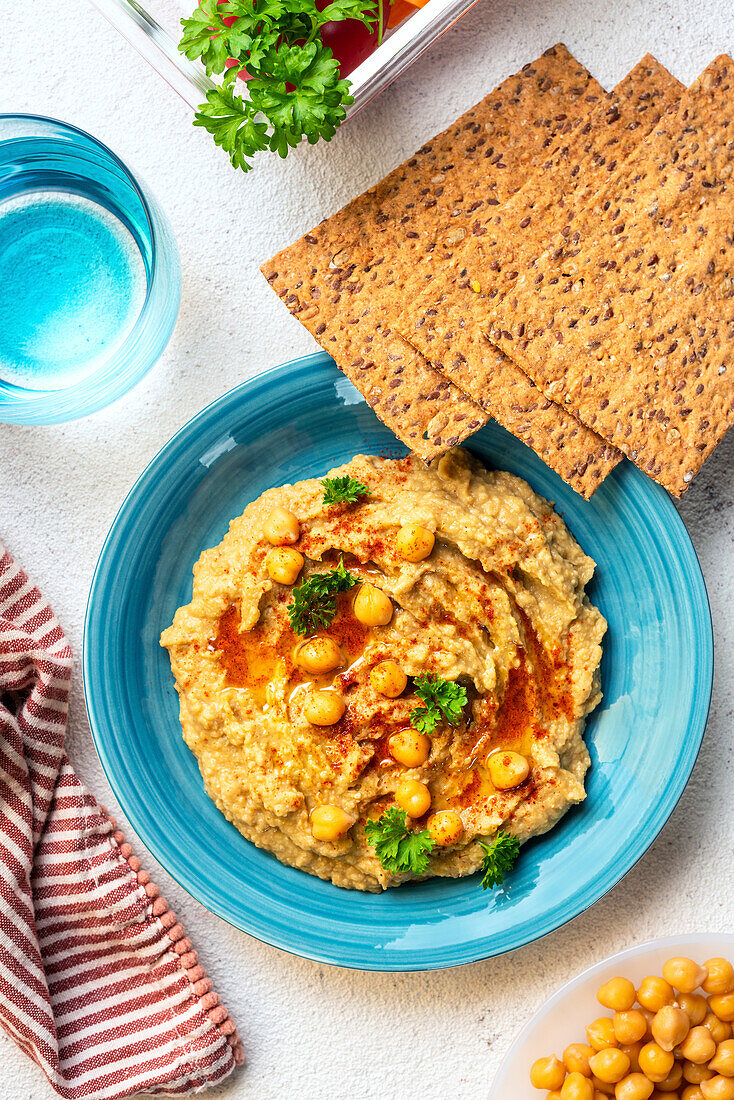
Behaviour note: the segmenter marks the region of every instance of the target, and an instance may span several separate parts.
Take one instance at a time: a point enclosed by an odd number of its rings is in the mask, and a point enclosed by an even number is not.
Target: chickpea
[[[618,1047],[619,1044],[614,1031],[612,1020],[606,1017],[598,1019],[591,1024],[586,1026],[585,1030],[588,1041],[591,1047],[597,1052],[610,1047]]]
[[[662,1091],[658,1085],[651,1094],[650,1100],[679,1100],[679,1094],[678,1090]]]
[[[704,1100],[703,1094],[698,1085],[687,1085],[681,1094],[681,1100]]]
[[[709,960],[704,964],[707,971],[707,978],[702,986],[705,993],[715,995],[727,994],[734,991],[734,966],[727,960],[723,958],[714,958]]]
[[[633,1073],[622,1079],[616,1086],[615,1091],[616,1100],[649,1100],[654,1088],[653,1083],[646,1078],[643,1073]]]
[[[431,529],[412,523],[402,526],[396,535],[396,547],[399,554],[404,560],[415,563],[426,559],[432,552],[435,542],[435,536]]]
[[[717,1076],[701,1083],[701,1091],[705,1100],[734,1100],[734,1079],[722,1076]]]
[[[665,979],[654,976],[650,976],[643,979],[639,987],[637,998],[638,1002],[643,1008],[655,1013],[668,1004],[672,1004],[675,1000],[675,993],[673,988]]]
[[[604,1082],[596,1076],[592,1076],[591,1080],[595,1090],[594,1094],[595,1100],[599,1097],[613,1097],[615,1088],[614,1084]]]
[[[685,1060],[697,1064],[705,1064],[713,1057],[716,1051],[716,1044],[707,1028],[700,1025],[691,1029],[685,1039],[678,1048],[678,1052]]]
[[[657,1083],[657,1090],[663,1095],[667,1095],[678,1090],[682,1082],[682,1064],[676,1061],[667,1077],[661,1082]]]
[[[621,1044],[635,1043],[645,1038],[648,1032],[648,1023],[643,1013],[637,1010],[616,1012],[613,1018],[613,1025],[616,1037]]]
[[[433,814],[428,820],[427,827],[432,838],[439,847],[448,847],[457,843],[461,837],[464,829],[462,820],[459,814],[451,810],[444,810]]]
[[[275,505],[263,523],[263,533],[267,541],[276,546],[295,543],[300,537],[300,524],[294,513],[279,505]]]
[[[407,676],[398,663],[392,660],[386,660],[374,666],[370,672],[370,680],[372,688],[378,693],[390,698],[396,698],[404,691],[407,684]]]
[[[683,1009],[672,1005],[665,1005],[654,1017],[651,1027],[652,1035],[656,1043],[665,1051],[671,1051],[685,1039],[690,1029],[689,1017]]]
[[[707,971],[692,960],[686,957],[675,957],[668,960],[663,967],[663,976],[670,985],[684,993],[692,993],[707,979]]]
[[[399,763],[409,768],[418,767],[425,763],[431,752],[431,743],[429,737],[415,730],[408,728],[394,734],[389,738],[388,745],[392,756]]]
[[[639,1063],[639,1055],[644,1044],[641,1042],[637,1042],[630,1044],[624,1044],[619,1048],[630,1058],[631,1068],[631,1072],[639,1072],[640,1068]]]
[[[729,1039],[720,1043],[717,1048],[715,1056],[709,1063],[709,1068],[719,1075],[726,1077],[734,1077],[734,1040]]]
[[[334,841],[346,833],[354,823],[354,819],[338,806],[326,804],[313,808],[310,817],[312,834],[315,839],[322,841]]]
[[[608,1048],[593,1055],[588,1062],[595,1078],[604,1084],[615,1084],[630,1073],[630,1058],[618,1049]]]
[[[512,751],[499,751],[488,758],[487,765],[492,783],[498,790],[507,790],[518,786],[526,780],[530,771],[529,761],[524,756]]]
[[[713,1012],[709,1010],[703,1022],[703,1024],[710,1032],[715,1042],[719,1045],[732,1037],[732,1025],[719,1019]]]
[[[708,1009],[708,1004],[706,998],[700,994],[690,993],[679,993],[677,1000],[678,1005],[687,1015],[691,1026],[696,1026],[702,1023],[706,1016]]]
[[[603,985],[597,992],[597,999],[601,1005],[616,1012],[628,1011],[632,1009],[636,1001],[636,991],[632,982],[622,977],[615,977]]]
[[[309,697],[305,706],[305,717],[310,724],[322,727],[333,725],[340,721],[344,714],[346,706],[342,697],[331,690],[313,692]]]
[[[364,582],[359,588],[353,604],[354,613],[359,622],[368,627],[385,626],[391,621],[394,609],[392,602],[386,593],[371,584]]]
[[[730,1023],[734,1022],[734,992],[727,994],[710,996],[708,1001],[709,1007],[718,1018],[723,1022]]]
[[[282,546],[273,548],[268,554],[266,560],[266,569],[269,577],[277,583],[288,585],[294,584],[304,564],[304,557],[300,552],[291,547]]]
[[[561,1100],[594,1100],[594,1088],[591,1080],[580,1073],[574,1072],[567,1076],[561,1088],[560,1092]]]
[[[664,1080],[671,1071],[675,1062],[673,1051],[667,1051],[654,1042],[650,1042],[644,1046],[640,1052],[639,1059],[640,1070],[652,1081],[656,1083]]]
[[[590,1077],[592,1072],[590,1066],[590,1058],[594,1055],[595,1051],[593,1047],[578,1043],[574,1043],[569,1045],[563,1052],[563,1061],[568,1072],[578,1072],[585,1076]]]
[[[404,779],[396,790],[394,795],[396,803],[410,818],[419,818],[427,812],[431,804],[431,795],[427,786],[415,779]]]
[[[295,659],[298,665],[306,672],[313,675],[326,674],[343,664],[343,658],[340,648],[334,640],[328,637],[315,637],[308,640],[297,647],[295,653]]]
[[[698,1085],[714,1076],[714,1072],[705,1065],[696,1063],[689,1061],[683,1061],[683,1076],[688,1083]]]
[[[531,1068],[530,1075],[531,1084],[536,1088],[549,1090],[560,1089],[566,1077],[566,1071],[562,1062],[554,1056],[537,1059]]]

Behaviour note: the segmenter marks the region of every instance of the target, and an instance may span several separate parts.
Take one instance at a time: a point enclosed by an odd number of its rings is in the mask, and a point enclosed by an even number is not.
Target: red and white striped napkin
[[[178,1094],[199,1091],[222,1080],[244,1056],[235,1025],[214,991],[185,932],[113,822],[75,774],[64,751],[72,654],[62,630],[47,603],[0,543],[0,1023],[17,1044],[39,1065],[56,1091],[67,1099],[110,1100],[140,1092]]]

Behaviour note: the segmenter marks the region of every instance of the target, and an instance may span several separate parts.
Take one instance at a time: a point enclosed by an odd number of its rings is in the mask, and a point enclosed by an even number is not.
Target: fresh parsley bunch
[[[427,674],[416,677],[414,684],[414,691],[426,706],[413,709],[409,716],[411,726],[423,734],[429,735],[433,733],[442,720],[456,727],[461,721],[463,708],[467,702],[466,688],[454,681],[446,681],[436,675]]]
[[[378,20],[378,0],[334,0],[321,12],[313,0],[202,0],[192,16],[182,20],[183,34],[178,49],[192,60],[201,59],[209,76],[224,73],[222,86],[207,92],[207,100],[196,112],[195,125],[203,126],[229,155],[233,166],[249,172],[252,156],[268,148],[283,157],[305,137],[312,145],[322,138],[329,141],[346,116],[346,106],[354,101],[349,94],[350,82],[340,76],[339,62],[322,42],[319,31],[326,23],[354,19],[369,27]],[[234,93],[233,86],[238,74],[245,69],[249,75],[245,96]]]
[[[358,583],[358,578],[347,570],[341,557],[338,566],[327,573],[313,573],[293,589],[293,597],[287,608],[291,626],[295,633],[302,635],[309,634],[330,625],[336,614],[336,599],[337,595],[350,589]]]
[[[379,819],[368,819],[365,825],[365,834],[372,845],[385,870],[392,874],[411,873],[418,875],[425,874],[429,869],[429,855],[435,846],[435,842],[426,829],[415,833],[407,827],[406,813],[396,806],[390,806]]]

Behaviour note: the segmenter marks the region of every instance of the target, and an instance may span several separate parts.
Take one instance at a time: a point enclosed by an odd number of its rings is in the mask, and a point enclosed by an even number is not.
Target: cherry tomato
[[[354,19],[327,23],[322,27],[320,32],[323,43],[331,49],[334,56],[340,63],[340,72],[342,77],[349,75],[377,48],[379,27],[377,21],[369,28]],[[328,10],[328,0],[319,0],[317,6],[320,11]],[[387,12],[387,0],[383,1]]]

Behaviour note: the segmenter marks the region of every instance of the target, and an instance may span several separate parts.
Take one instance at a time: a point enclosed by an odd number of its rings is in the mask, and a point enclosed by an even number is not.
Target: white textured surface
[[[0,534],[47,594],[79,657],[87,589],[105,533],[133,480],[168,437],[206,403],[250,375],[313,347],[311,339],[286,313],[257,271],[260,262],[383,175],[505,77],[560,39],[609,88],[649,49],[686,83],[734,40],[734,7],[725,0],[481,0],[473,12],[327,146],[303,147],[283,162],[272,156],[247,177],[236,174],[168,88],[83,0],[35,0],[32,17],[8,2],[3,23],[2,110],[46,113],[80,125],[106,142],[146,178],[169,214],[181,251],[184,281],[181,315],[170,348],[149,377],[117,405],[83,421],[49,428],[0,426]],[[717,674],[712,712],[702,754],[684,798],[650,853],[606,898],[559,933],[507,957],[451,971],[418,975],[380,975],[342,971],[289,957],[230,928],[182,892],[143,850],[139,852],[185,925],[243,1034],[249,1065],[212,1096],[272,1100],[295,1097],[400,1100],[486,1097],[494,1070],[518,1028],[543,999],[574,972],[619,949],[661,934],[731,930],[734,891],[732,706],[734,635],[731,607],[734,439],[730,437],[706,466],[680,506],[707,575],[717,635]],[[5,1039],[0,1037],[0,1100],[42,1100],[53,1095],[39,1071]],[[117,811],[91,742],[77,672],[69,738],[70,757],[101,800]]]

